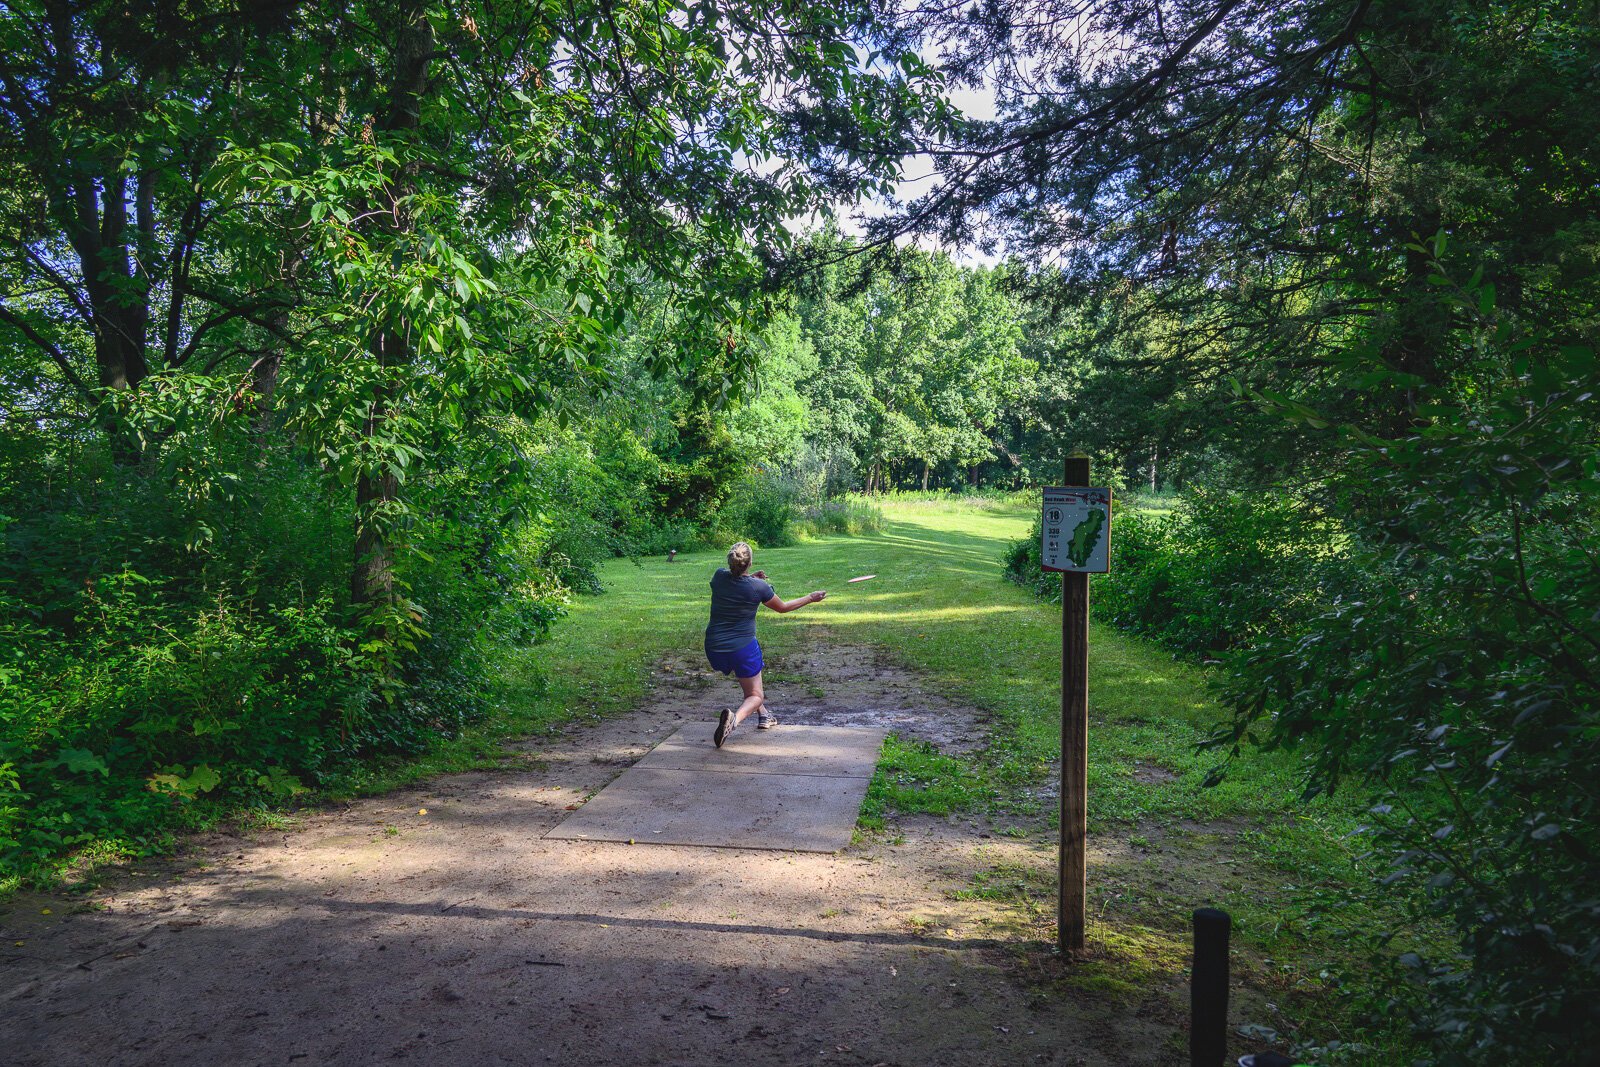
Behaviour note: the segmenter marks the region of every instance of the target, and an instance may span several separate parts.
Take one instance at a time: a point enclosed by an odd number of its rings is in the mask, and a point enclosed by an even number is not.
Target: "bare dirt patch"
[[[1145,784],[1165,784],[1177,780],[1178,776],[1175,772],[1156,764],[1139,761],[1135,761],[1133,769],[1133,776],[1136,781]]]
[[[293,831],[196,837],[179,860],[132,868],[87,901],[19,896],[1,919],[0,1046],[14,1065],[240,1063],[474,1062],[480,1064],[1169,1064],[1182,1057],[1170,981],[1131,1001],[1064,993],[1019,904],[970,894],[981,871],[1050,869],[1048,834],[1010,838],[984,820],[907,818],[835,855],[550,841],[542,834],[685,720],[710,717],[738,690],[688,657],[662,664],[649,706],[627,716],[573,729],[557,740],[523,743],[506,772],[456,775],[347,806],[305,813]],[[864,649],[817,644],[777,665],[768,694],[785,721],[877,725],[957,751],[982,744],[983,723]],[[706,796],[706,818],[718,818],[717,796]]]

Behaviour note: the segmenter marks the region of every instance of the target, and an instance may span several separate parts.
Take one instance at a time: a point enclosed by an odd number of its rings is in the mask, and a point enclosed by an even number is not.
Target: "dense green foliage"
[[[1327,610],[1296,631],[1266,634],[1232,664],[1224,689],[1236,713],[1228,741],[1258,733],[1263,745],[1308,748],[1310,789],[1331,790],[1352,774],[1383,785],[1371,832],[1394,859],[1387,882],[1409,886],[1462,931],[1462,956],[1406,959],[1433,988],[1436,1002],[1425,1020],[1440,1046],[1474,1057],[1489,1049],[1531,1049],[1562,1063],[1558,1035],[1589,1033],[1600,992],[1600,907],[1592,891],[1600,871],[1600,795],[1588,784],[1588,771],[1600,757],[1600,684],[1593,667],[1600,649],[1600,562],[1593,550],[1600,527],[1600,464],[1595,353],[1579,345],[1557,348],[1540,333],[1521,337],[1481,291],[1457,311],[1464,341],[1481,353],[1472,390],[1424,389],[1428,423],[1398,437],[1379,437],[1375,427],[1345,426],[1353,470],[1331,483],[1343,500],[1383,497],[1388,513],[1359,532],[1359,563],[1372,579],[1357,586],[1327,590]]]
[[[872,6],[771,3],[734,8],[397,3],[279,4],[246,13],[155,3],[15,4],[0,19],[0,518],[0,864],[14,873],[96,840],[145,844],[198,799],[282,796],[380,754],[414,751],[481,712],[487,653],[497,643],[536,640],[559,614],[569,589],[593,588],[596,560],[732,534],[788,537],[789,509],[821,503],[763,482],[756,461],[796,416],[775,399],[727,417],[776,343],[763,277],[789,241],[783,221],[879,186],[899,173],[894,131],[913,116],[938,124],[944,107],[921,60],[879,29]],[[882,64],[863,70],[854,47],[873,49]]]
[[[1411,887],[1418,911],[1449,915],[1464,936],[1461,956],[1402,958],[1435,992],[1422,1020],[1442,1048],[1531,1047],[1556,1055],[1550,1036],[1588,1027],[1600,979],[1595,900],[1597,799],[1581,771],[1599,758],[1595,653],[1600,650],[1600,566],[1592,550],[1597,531],[1596,358],[1587,347],[1550,350],[1544,337],[1520,338],[1479,292],[1460,317],[1486,358],[1470,398],[1430,390],[1428,426],[1400,438],[1383,438],[1357,425],[1335,429],[1361,463],[1334,482],[1347,517],[1378,493],[1390,507],[1370,526],[1333,518],[1287,496],[1191,492],[1172,513],[1118,515],[1115,571],[1096,584],[1096,614],[1190,655],[1218,658],[1217,682],[1235,717],[1212,744],[1305,750],[1308,793],[1331,792],[1353,778],[1382,792],[1368,831],[1393,860],[1384,882]],[[1038,530],[1010,550],[1008,573],[1047,596],[1055,582],[1038,571]],[[1323,427],[1327,420],[1302,407],[1290,413]]]
[[[850,256],[854,243],[823,232],[804,251],[820,265],[799,288],[797,316],[815,359],[815,368],[799,385],[811,417],[803,429],[808,445],[833,484],[862,484],[869,493],[887,488],[976,483],[980,465],[995,457],[1002,420],[1026,393],[1034,367],[1021,353],[1022,322],[1016,301],[1006,292],[1004,271],[958,268],[944,255],[907,251],[898,255],[894,273],[870,270],[860,256]]]
[[[1314,516],[1305,505],[1282,494],[1194,488],[1185,492],[1170,510],[1141,510],[1139,503],[1118,507],[1113,524],[1114,569],[1092,585],[1094,615],[1128,631],[1147,636],[1185,656],[1205,658],[1252,645],[1267,636],[1301,632],[1306,621],[1326,608],[1329,591],[1352,592],[1360,588],[1360,574],[1348,555],[1332,546],[1347,542],[1348,535],[1335,522]],[[1060,579],[1039,569],[1041,539],[1037,521],[1033,533],[1013,544],[1006,558],[1006,576],[1044,598],[1060,601]]]

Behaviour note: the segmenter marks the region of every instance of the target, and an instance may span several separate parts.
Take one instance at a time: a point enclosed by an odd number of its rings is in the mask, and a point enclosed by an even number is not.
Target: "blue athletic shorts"
[[[758,640],[752,639],[748,644],[732,652],[713,652],[707,648],[706,655],[711,666],[716,670],[726,675],[731,674],[740,679],[753,677],[763,671],[764,663],[762,653]]]

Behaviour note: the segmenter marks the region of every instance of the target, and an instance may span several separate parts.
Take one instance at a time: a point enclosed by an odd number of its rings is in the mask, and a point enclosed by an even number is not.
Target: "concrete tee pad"
[[[819,852],[835,852],[848,844],[885,735],[884,730],[783,724],[772,731],[757,731],[753,715],[721,750],[712,745],[713,723],[696,723],[678,730],[547,834],[546,838]]]

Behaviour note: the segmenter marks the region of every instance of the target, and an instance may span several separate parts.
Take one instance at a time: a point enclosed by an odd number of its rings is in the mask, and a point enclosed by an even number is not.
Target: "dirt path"
[[[946,896],[969,885],[973,871],[1002,863],[1039,864],[1045,843],[1002,839],[985,823],[909,818],[835,856],[543,840],[546,830],[687,719],[711,717],[733,687],[687,658],[662,664],[649,708],[522,749],[517,770],[460,775],[305,817],[295,831],[196,839],[182,873],[156,864],[128,874],[76,912],[65,902],[21,897],[0,923],[0,1060],[11,1065],[240,1063],[701,1064],[1164,1064],[1178,1061],[1169,989],[1139,1008],[1029,986],[1041,973],[1018,963],[1011,918],[999,905]],[[866,650],[819,644],[774,670],[768,698],[787,721],[883,725],[953,750],[978,744],[984,728],[968,711],[933,698]]]

